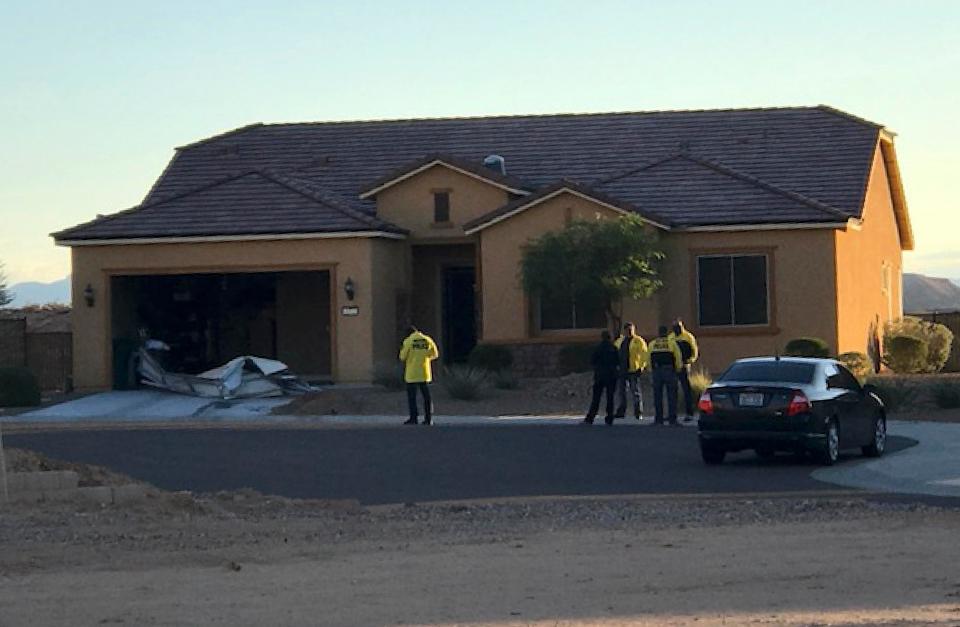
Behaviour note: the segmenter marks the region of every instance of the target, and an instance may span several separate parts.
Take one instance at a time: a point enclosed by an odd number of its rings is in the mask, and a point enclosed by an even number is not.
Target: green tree
[[[638,216],[628,215],[615,220],[574,221],[562,230],[549,232],[525,245],[522,252],[521,273],[522,285],[528,294],[542,298],[574,302],[576,298],[598,299],[603,305],[610,323],[617,329],[620,325],[622,312],[621,305],[623,298],[640,299],[649,297],[663,285],[659,277],[659,263],[665,255],[658,247],[657,237]]]
[[[11,303],[14,299],[14,295],[9,290],[7,284],[7,278],[3,270],[3,264],[0,262],[0,308],[5,307]]]

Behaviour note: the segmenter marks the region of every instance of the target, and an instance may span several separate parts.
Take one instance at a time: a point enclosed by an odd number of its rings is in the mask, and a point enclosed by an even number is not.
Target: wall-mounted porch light
[[[83,296],[86,304],[89,307],[93,307],[95,303],[95,293],[92,285],[88,283],[86,287],[83,292]]]
[[[348,277],[344,284],[344,291],[348,300],[353,302],[355,295],[356,291],[356,287],[354,282],[352,278]]]

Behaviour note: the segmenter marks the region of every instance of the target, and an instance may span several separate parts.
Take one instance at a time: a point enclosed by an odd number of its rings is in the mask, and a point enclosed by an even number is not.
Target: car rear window
[[[738,362],[730,366],[718,380],[725,381],[774,382],[779,382],[801,384],[808,384],[812,382],[814,377],[816,366],[812,364],[783,361],[772,361],[768,362]]]

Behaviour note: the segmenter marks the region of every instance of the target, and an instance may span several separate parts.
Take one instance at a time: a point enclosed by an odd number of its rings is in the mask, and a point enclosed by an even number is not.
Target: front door
[[[475,304],[475,270],[471,267],[447,267],[443,269],[442,282],[443,359],[445,363],[456,363],[465,361],[476,343]]]

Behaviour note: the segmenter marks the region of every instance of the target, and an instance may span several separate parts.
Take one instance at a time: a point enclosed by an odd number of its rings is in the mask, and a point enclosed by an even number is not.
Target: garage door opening
[[[236,356],[252,355],[277,359],[286,363],[293,372],[308,381],[329,381],[332,373],[330,276],[328,271],[302,272],[114,276],[111,281],[111,333],[113,341],[114,388],[125,388],[135,384],[130,357],[139,346],[141,329],[148,337],[166,342],[171,348],[164,364],[169,371],[197,373],[223,364]]]

